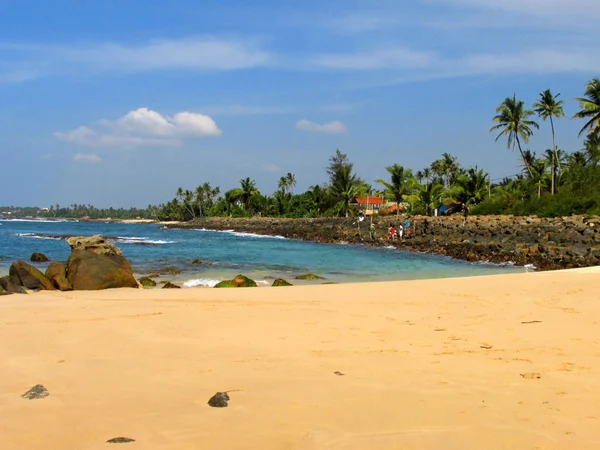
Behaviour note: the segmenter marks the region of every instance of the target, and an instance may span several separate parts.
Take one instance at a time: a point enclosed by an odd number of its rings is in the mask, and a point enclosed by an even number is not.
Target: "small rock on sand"
[[[525,379],[540,379],[541,377],[542,376],[538,373],[529,372],[531,373],[527,373],[519,374]]]
[[[112,438],[106,441],[108,443],[124,443],[135,442],[135,440],[131,438],[125,437],[114,437],[116,438]]]
[[[39,399],[47,397],[49,394],[48,390],[43,386],[43,385],[39,384],[29,390],[25,393],[21,395],[22,398],[29,399],[29,400],[34,399]]]
[[[230,398],[227,393],[228,392],[217,392],[214,396],[209,399],[208,404],[209,406],[214,407],[226,407],[228,406],[228,402]]]

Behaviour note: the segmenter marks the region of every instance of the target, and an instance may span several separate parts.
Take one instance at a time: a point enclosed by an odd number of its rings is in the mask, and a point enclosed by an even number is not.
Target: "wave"
[[[260,238],[273,239],[288,239],[283,236],[277,235],[263,235],[254,233],[244,232],[239,232],[232,229],[228,230],[218,230],[202,228],[196,228],[192,230],[199,231],[212,232],[221,233],[225,233],[240,237]]]
[[[187,288],[194,287],[200,287],[198,286],[207,287],[213,287],[217,284],[223,280],[217,279],[200,279],[192,279],[184,282],[182,286]],[[270,283],[266,280],[254,280],[259,285],[264,285],[268,286]]]
[[[172,244],[177,243],[177,241],[161,240],[154,240],[143,237],[128,237],[118,236],[114,238],[108,238],[121,244],[127,244],[150,245],[159,245]]]
[[[16,233],[16,236],[28,238],[42,239],[53,240],[61,240],[64,238],[52,236],[46,235],[41,235],[34,233]]]
[[[209,279],[192,279],[183,283],[184,288],[185,287],[196,287],[200,286],[209,287],[213,287],[217,284],[223,280]]]

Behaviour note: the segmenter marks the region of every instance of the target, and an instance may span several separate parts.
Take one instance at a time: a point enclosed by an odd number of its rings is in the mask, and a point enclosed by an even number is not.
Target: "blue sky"
[[[570,120],[587,80],[600,75],[600,3],[596,0],[378,0],[279,1],[137,0],[0,0],[0,205],[35,205],[91,203],[97,206],[143,206],[169,201],[179,186],[189,190],[207,180],[225,190],[237,186],[240,178],[250,176],[264,193],[272,193],[281,174],[295,172],[298,192],[327,180],[324,168],[337,147],[348,154],[360,176],[369,181],[385,175],[385,166],[397,163],[418,171],[445,152],[455,155],[464,166],[480,166],[497,178],[519,172],[518,158],[489,132],[496,105],[514,93],[531,105],[542,90],[549,88],[566,100],[565,117],[556,124],[558,146],[570,152],[583,147],[577,135],[582,123]],[[549,126],[543,123],[527,147],[539,153],[551,146]]]

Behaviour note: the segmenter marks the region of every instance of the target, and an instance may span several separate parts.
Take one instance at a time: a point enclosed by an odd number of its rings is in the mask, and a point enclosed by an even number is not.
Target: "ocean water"
[[[182,270],[181,274],[173,276],[161,276],[160,280],[172,280],[186,287],[210,286],[241,273],[254,279],[260,284],[268,284],[271,277],[288,279],[295,284],[309,284],[313,282],[293,280],[298,275],[310,272],[326,278],[317,282],[360,282],[472,276],[524,272],[527,268],[461,261],[442,256],[402,251],[393,248],[311,243],[277,237],[267,237],[229,231],[167,229],[157,224],[95,223],[64,221],[27,221],[5,220],[0,222],[0,275],[6,275],[11,262],[20,259],[28,261],[33,252],[41,252],[52,260],[66,261],[71,249],[62,237],[66,235],[89,235],[100,234],[111,238],[130,262],[137,276],[146,274],[150,271],[170,267]],[[199,259],[212,264],[192,265],[191,260]],[[48,264],[32,264],[43,270]]]

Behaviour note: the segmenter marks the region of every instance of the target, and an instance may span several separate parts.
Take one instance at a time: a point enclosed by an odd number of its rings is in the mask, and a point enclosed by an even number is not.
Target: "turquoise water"
[[[242,273],[266,285],[270,276],[291,279],[298,275],[309,272],[320,275],[328,281],[342,282],[398,280],[485,275],[525,271],[525,268],[466,262],[442,256],[400,251],[393,248],[375,248],[357,245],[318,244],[275,237],[266,237],[228,231],[188,230],[166,229],[156,224],[143,224],[19,221],[0,221],[0,275],[6,274],[11,263],[19,258],[28,261],[32,252],[41,252],[53,260],[66,261],[71,250],[60,235],[89,235],[100,234],[112,237],[132,266],[136,274],[140,275],[156,269],[173,267],[184,271],[173,279],[187,287],[208,286]],[[213,265],[191,265],[193,259],[211,262]],[[35,264],[42,270],[47,264]],[[294,280],[295,285],[307,283]]]

